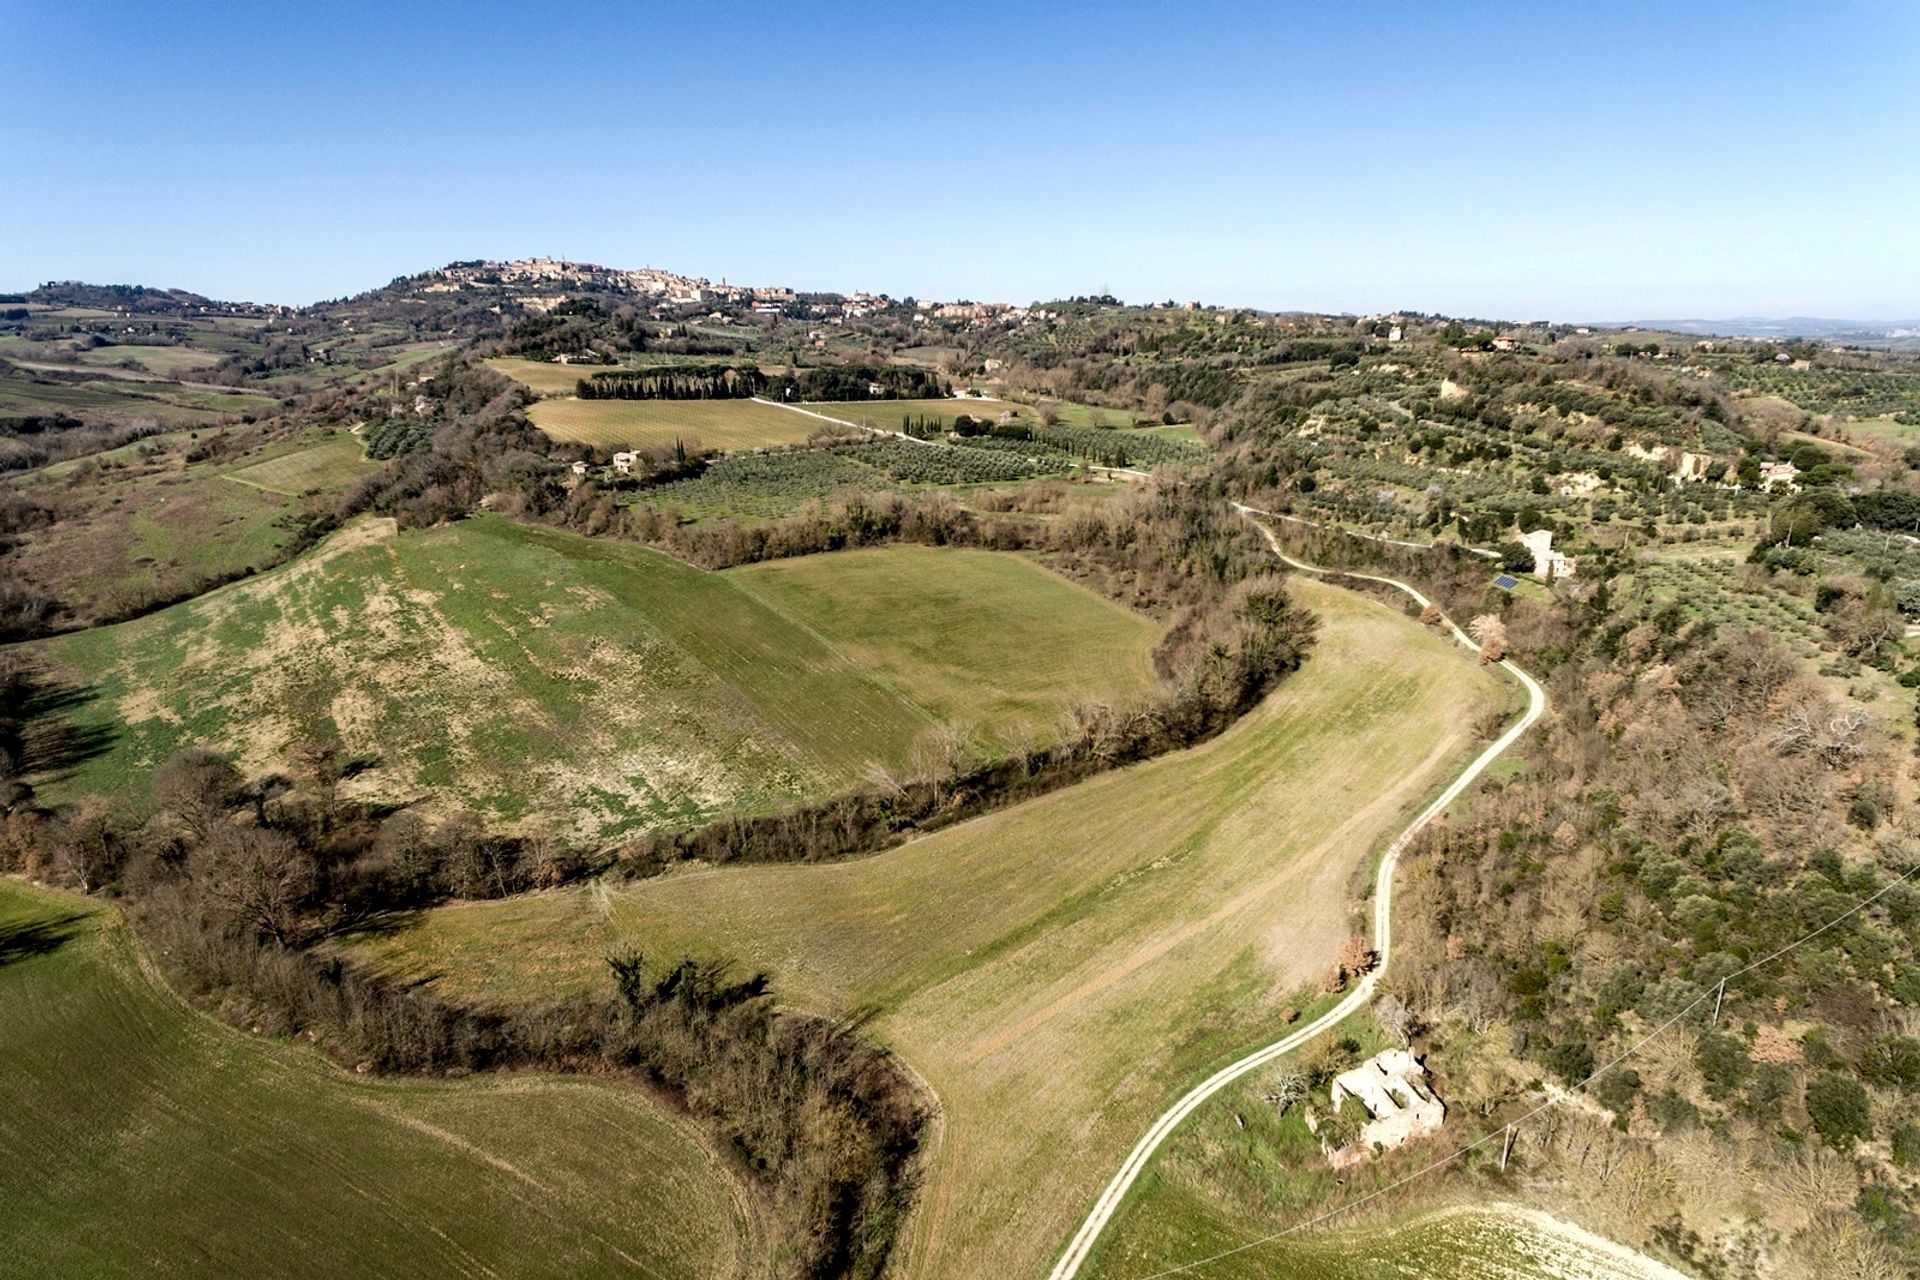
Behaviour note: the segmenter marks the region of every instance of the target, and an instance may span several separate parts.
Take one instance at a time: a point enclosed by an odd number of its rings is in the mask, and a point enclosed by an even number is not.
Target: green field
[[[1310,1234],[1257,1244],[1287,1224],[1222,1220],[1205,1195],[1155,1185],[1146,1192],[1145,1206],[1130,1205],[1081,1274],[1092,1280],[1139,1280],[1222,1253],[1229,1255],[1192,1271],[1213,1280],[1400,1280],[1404,1277],[1443,1277],[1447,1280],[1646,1280],[1678,1276],[1585,1240],[1570,1238],[1517,1213],[1471,1210],[1425,1215],[1404,1222]]]
[[[1000,730],[1019,725],[1050,741],[1053,719],[1064,708],[1081,699],[1110,698],[1153,685],[1155,678],[1148,651],[1155,629],[1143,617],[1091,591],[1044,572],[1009,572],[1007,557],[905,546],[771,562],[732,571],[727,575],[754,598],[826,639],[834,650],[943,720],[992,743]]]
[[[313,491],[342,491],[378,467],[379,463],[366,459],[358,439],[349,436],[341,436],[233,469],[226,473],[229,479],[272,492],[290,496]]]
[[[170,392],[171,384],[102,378],[82,383],[50,382],[44,383],[18,377],[0,377],[0,415],[67,414],[86,421],[137,422],[149,421],[171,426],[188,426],[212,423],[229,411],[219,406],[216,393],[200,393],[201,399],[188,398],[185,389]],[[272,402],[256,397],[246,397],[249,407]],[[216,399],[212,404],[206,403],[207,396]]]
[[[445,1083],[356,1080],[313,1050],[245,1034],[185,1007],[144,969],[129,933],[92,902],[0,879],[0,1075],[7,1089],[0,1117],[0,1268],[10,1277],[141,1277],[570,1276],[617,1273],[659,1277],[729,1276],[747,1271],[762,1247],[721,1162],[692,1127],[634,1088],[528,1075]]]
[[[900,1276],[1040,1275],[1150,1117],[1208,1069],[1278,1030],[1346,933],[1369,859],[1476,746],[1468,728],[1510,694],[1443,640],[1383,605],[1323,583],[1300,581],[1294,590],[1322,619],[1322,634],[1303,669],[1239,725],[1207,745],[1117,772],[867,858],[839,863],[688,870],[609,891],[597,886],[430,911],[354,943],[361,960],[461,996],[504,1001],[602,983],[606,948],[625,941],[665,954],[683,949],[769,970],[778,989],[806,1008],[868,1012],[870,1032],[895,1049],[941,1099],[940,1123],[920,1203],[907,1231]]]
[[[1190,424],[1181,424],[1140,428],[1134,429],[1138,435],[1180,442],[1197,444],[1203,442],[1198,430]]]
[[[545,395],[572,396],[579,381],[609,367],[558,363],[511,357],[498,357],[484,361],[486,367],[524,384]]]
[[[555,440],[617,449],[670,446],[679,441],[689,447],[735,450],[803,442],[830,425],[807,415],[750,400],[581,400],[570,397],[540,400],[527,411],[534,424]]]
[[[38,651],[94,696],[74,716],[114,733],[113,749],[44,784],[53,798],[141,787],[145,773],[187,744],[230,749],[250,772],[284,769],[288,745],[314,733],[336,732],[349,751],[378,761],[354,783],[380,798],[472,806],[491,820],[591,840],[829,793],[863,780],[874,760],[901,769],[947,708],[960,726],[988,740],[1026,719],[1043,731],[1076,690],[1134,691],[1151,679],[1145,660],[1159,629],[1021,558],[985,552],[900,548],[824,557],[731,574],[711,574],[644,548],[481,518],[395,536],[391,522],[363,521],[290,566],[128,624],[43,642]],[[1007,671],[1010,653],[1055,654],[1075,646],[1085,667],[1057,690],[1008,676],[1004,696],[953,693]],[[954,632],[980,642],[940,648],[941,613],[960,611]],[[858,588],[884,594],[872,608],[843,609]]]
[[[78,364],[98,366],[118,366],[127,361],[148,372],[167,378],[180,378],[202,371],[220,362],[220,355],[188,346],[166,345],[135,345],[130,344],[101,347],[77,353],[73,358]]]

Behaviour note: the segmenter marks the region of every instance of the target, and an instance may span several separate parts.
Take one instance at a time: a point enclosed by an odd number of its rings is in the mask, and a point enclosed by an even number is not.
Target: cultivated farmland
[[[1077,692],[1122,696],[1151,682],[1146,660],[1160,630],[1022,558],[978,551],[896,548],[716,575],[642,548],[482,518],[396,536],[390,522],[362,522],[286,568],[128,624],[47,641],[35,650],[88,696],[74,718],[112,737],[111,749],[44,785],[51,797],[141,787],[143,775],[185,745],[218,744],[254,773],[285,768],[288,746],[317,735],[336,735],[348,751],[374,764],[351,785],[382,798],[467,806],[494,820],[591,840],[834,792],[862,780],[873,761],[906,767],[919,740],[951,713],[958,728],[990,739],[1025,721],[1042,731]],[[1005,697],[957,693],[1005,675],[1016,654],[1033,654],[1035,670],[1052,671],[1072,649],[1081,665],[1057,692],[1008,676]],[[938,647],[942,613],[955,613],[953,632],[982,642]],[[872,604],[849,610],[850,589],[875,592]]]
[[[485,366],[522,383],[545,395],[572,396],[579,381],[609,366],[589,366],[510,357],[499,357],[484,361]]]
[[[609,892],[594,888],[440,909],[355,944],[360,959],[468,998],[520,999],[603,982],[605,949],[622,942],[669,954],[682,949],[770,970],[779,989],[809,1008],[870,1011],[872,1033],[897,1049],[941,1099],[941,1118],[926,1184],[903,1249],[903,1276],[1039,1275],[1147,1120],[1207,1069],[1275,1030],[1346,934],[1370,858],[1476,745],[1467,726],[1507,703],[1508,692],[1446,642],[1381,604],[1322,583],[1297,581],[1294,589],[1322,618],[1322,634],[1303,669],[1239,725],[1207,745],[1115,773],[868,858],[834,864],[693,869]]]
[[[359,441],[351,437],[336,437],[310,446],[272,456],[228,471],[226,478],[272,492],[291,496],[313,491],[341,491],[377,467],[377,463],[367,460]]]
[[[1143,617],[1087,589],[1042,572],[1009,572],[1007,556],[906,546],[767,562],[728,573],[742,590],[825,638],[834,649],[937,716],[990,742],[1001,727],[1022,726],[1042,741],[1052,740],[1051,720],[1065,705],[1150,686],[1155,678],[1144,642],[1154,629]]]
[[[666,1278],[741,1275],[764,1249],[719,1156],[685,1123],[635,1088],[534,1076],[446,1083],[357,1081],[312,1050],[231,1029],[185,1007],[142,966],[129,933],[93,902],[0,879],[0,1070],[8,1095],[0,1113],[0,1239],[8,1275],[112,1277],[242,1275],[321,1278],[346,1275],[541,1276],[628,1273]]]
[[[554,440],[615,449],[671,446],[680,441],[689,446],[733,450],[802,442],[830,425],[804,414],[746,399],[672,400],[584,400],[570,397],[545,399],[528,408],[528,417]]]

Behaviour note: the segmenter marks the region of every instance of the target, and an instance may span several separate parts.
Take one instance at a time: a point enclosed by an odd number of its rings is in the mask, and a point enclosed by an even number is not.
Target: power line
[[[1353,1200],[1282,1230],[1203,1258],[1144,1276],[1138,1280],[1163,1280],[1269,1244],[1339,1216],[1443,1168],[1471,1152],[1502,1137],[1506,1131],[1564,1103],[1565,1098],[1551,1098],[1498,1129],[1398,1179]],[[1722,977],[1717,983],[1576,1084],[1574,1090],[1583,1089],[1602,1076],[1620,1066],[1718,992],[1722,992],[1728,982],[1773,962],[1838,926],[1920,872],[1918,863],[1828,922],[1770,954]]]

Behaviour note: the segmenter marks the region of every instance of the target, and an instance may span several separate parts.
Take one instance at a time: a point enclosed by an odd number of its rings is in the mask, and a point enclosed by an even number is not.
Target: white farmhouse
[[[1550,530],[1540,529],[1523,535],[1521,540],[1534,557],[1534,575],[1549,582],[1574,576],[1577,566],[1576,561],[1553,549],[1552,544],[1553,535]]]

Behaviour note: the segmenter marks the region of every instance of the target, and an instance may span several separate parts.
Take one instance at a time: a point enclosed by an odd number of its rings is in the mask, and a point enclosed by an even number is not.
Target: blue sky
[[[1649,4],[703,5],[143,4],[0,1],[0,150],[11,178],[0,201],[0,289],[60,278],[176,285],[221,297],[299,303],[353,292],[457,258],[547,255],[800,287],[1019,301],[1107,289],[1123,297],[1356,311],[1403,307],[1520,319],[1816,314],[1899,319],[1920,314],[1920,4]]]

